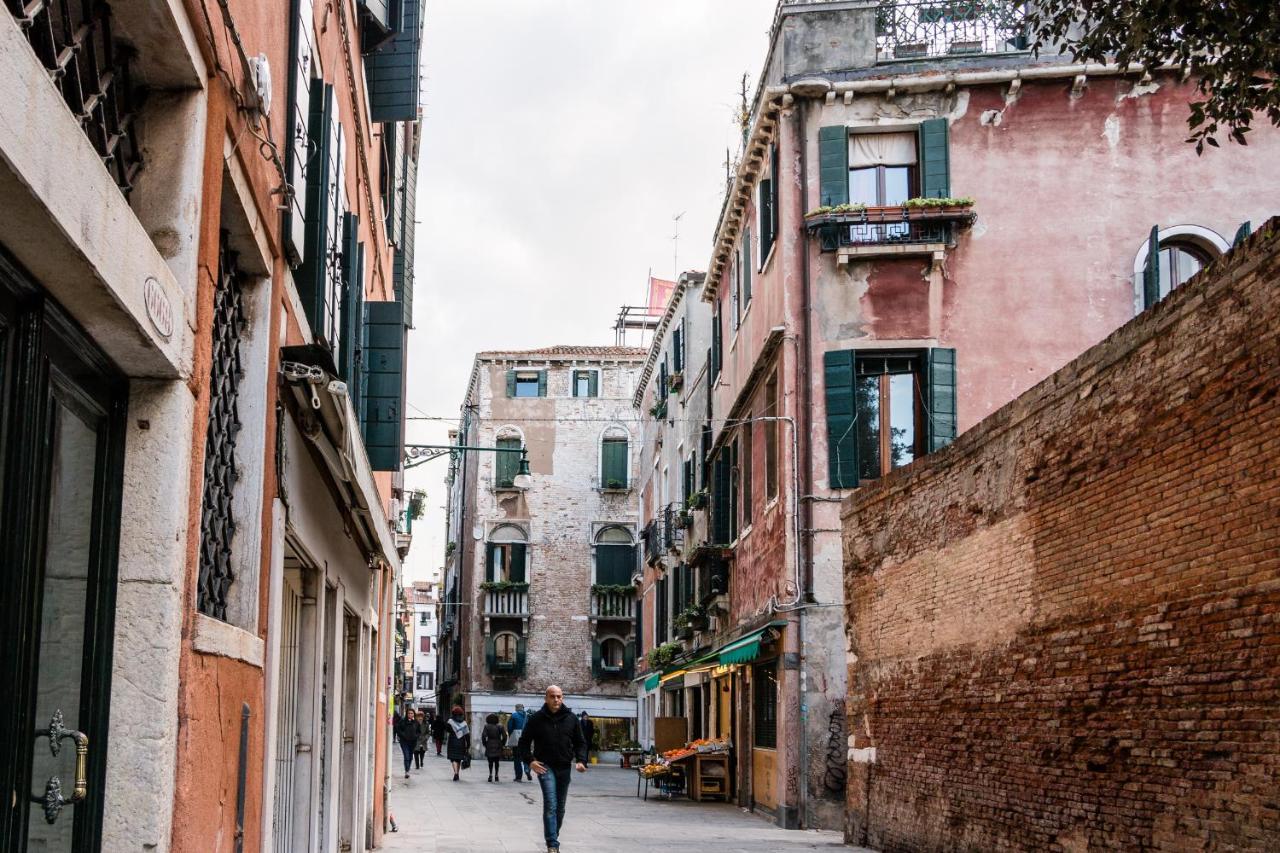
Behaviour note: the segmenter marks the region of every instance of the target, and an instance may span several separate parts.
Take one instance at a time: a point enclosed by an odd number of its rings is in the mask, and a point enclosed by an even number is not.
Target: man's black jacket
[[[578,719],[568,707],[563,705],[557,712],[551,713],[545,705],[528,718],[518,747],[521,759],[527,763],[536,760],[550,767],[565,768],[576,762],[586,763],[587,759],[587,746]]]

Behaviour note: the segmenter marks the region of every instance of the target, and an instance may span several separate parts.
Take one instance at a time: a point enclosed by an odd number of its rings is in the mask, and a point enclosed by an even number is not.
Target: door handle
[[[60,778],[55,775],[49,778],[43,795],[31,795],[30,800],[34,803],[43,805],[46,823],[54,824],[65,805],[81,802],[86,798],[88,785],[87,772],[88,737],[83,732],[66,728],[61,710],[57,709],[50,721],[49,728],[35,731],[35,738],[46,737],[49,741],[50,752],[55,758],[60,754],[63,740],[70,738],[76,743],[76,759],[74,787],[70,798],[64,797]]]

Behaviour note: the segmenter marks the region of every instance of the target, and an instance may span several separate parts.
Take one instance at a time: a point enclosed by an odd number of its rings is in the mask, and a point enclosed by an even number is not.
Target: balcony
[[[947,206],[914,206],[910,205],[871,207],[845,205],[835,208],[820,208],[806,216],[806,228],[809,234],[817,239],[822,253],[837,253],[837,263],[846,263],[863,258],[920,255],[931,255],[940,260],[946,249],[955,246],[957,232],[972,225],[976,218],[970,200]]]
[[[614,587],[605,587],[597,586],[592,588],[590,617],[593,622],[603,619],[610,620],[626,620],[633,621],[635,617],[635,592],[633,587],[625,590]]]
[[[641,536],[644,547],[644,556],[646,564],[653,565],[663,555],[661,539],[661,526],[658,520],[654,518],[643,529]]]
[[[662,548],[666,551],[677,552],[683,547],[685,540],[685,530],[691,523],[691,516],[684,509],[682,504],[674,503],[664,508],[661,518],[661,536]]]
[[[1013,53],[1026,51],[1030,44],[1025,21],[1025,10],[1021,5],[989,2],[985,0],[885,0],[875,9],[877,62],[912,60],[942,57],[961,57],[979,54]]]
[[[483,596],[483,616],[488,617],[501,617],[524,618],[529,617],[528,600],[528,584],[508,584],[504,587],[482,588]]]

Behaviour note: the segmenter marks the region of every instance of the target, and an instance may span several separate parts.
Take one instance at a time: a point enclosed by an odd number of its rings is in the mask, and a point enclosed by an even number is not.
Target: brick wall
[[[1280,221],[1274,220],[1231,255],[965,434],[950,449],[852,493],[843,510],[849,652],[848,840],[885,849],[1280,849],[1280,507]]]

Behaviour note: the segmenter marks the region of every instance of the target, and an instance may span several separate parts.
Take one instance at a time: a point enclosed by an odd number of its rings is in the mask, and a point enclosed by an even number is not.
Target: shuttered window
[[[369,94],[370,118],[375,122],[414,121],[418,118],[418,96],[421,43],[421,12],[422,0],[400,0],[401,11],[398,31],[394,37],[365,57],[366,82]]]
[[[752,237],[750,229],[744,229],[741,253],[742,307],[744,314],[751,299],[752,293],[752,274],[753,270],[752,253]]]
[[[635,546],[630,544],[608,544],[602,543],[596,545],[596,584],[630,586],[636,563]]]
[[[376,471],[398,471],[402,462],[403,442],[404,352],[405,334],[402,306],[396,302],[370,302],[365,305],[364,345],[361,359],[364,366],[363,419],[365,445],[372,469]]]
[[[397,300],[403,303],[405,326],[413,327],[414,266],[416,225],[416,187],[418,164],[418,155],[412,144],[402,141],[398,150],[400,164],[397,170],[401,177],[395,193],[398,198],[398,221],[396,231],[399,236],[393,255],[393,287]],[[398,126],[394,133],[399,134],[403,132]],[[409,130],[409,139],[413,140],[413,133]]]
[[[760,182],[757,202],[760,237],[759,264],[762,269],[768,259],[778,232],[778,200],[780,181],[778,148],[776,144],[770,147],[770,177]]]
[[[733,527],[734,505],[732,474],[732,462],[730,449],[726,447],[721,449],[713,463],[711,500],[713,544],[726,545],[732,542],[734,535]]]
[[[629,440],[625,437],[605,437],[602,442],[601,461],[602,459],[601,482],[602,488],[617,489],[623,489],[628,487],[628,458]]]
[[[521,440],[517,437],[498,438],[494,445],[502,452],[496,452],[495,469],[495,488],[512,488],[514,484],[514,479],[518,472],[521,454],[517,452],[521,447]]]
[[[486,581],[491,582],[501,581],[515,583],[525,583],[526,579],[527,545],[519,542],[492,542],[488,544],[486,555]]]
[[[849,177],[848,148],[848,130],[844,125],[822,127],[819,131],[819,160],[820,206],[833,206],[848,203],[849,199],[848,182]]]
[[[712,340],[710,350],[711,380],[713,384],[718,380],[721,370],[722,344],[722,331],[720,313],[717,304],[712,316]]]
[[[546,371],[508,370],[507,375],[507,397],[546,397],[547,387]]]
[[[599,397],[599,372],[593,369],[586,370],[575,370],[572,374],[573,397]]]
[[[684,349],[685,339],[684,324],[683,320],[675,328],[671,337],[671,350],[673,371],[677,373],[682,373],[684,369],[685,355]]]
[[[308,139],[312,155],[306,170],[305,238],[302,261],[294,276],[309,325],[315,338],[336,353],[340,336],[342,276],[337,263],[342,254],[342,218],[346,208],[343,183],[342,130],[337,121],[333,86],[317,83],[310,88],[310,107],[308,123]]]
[[[951,193],[949,175],[949,133],[947,118],[935,118],[921,122],[918,133],[918,150],[920,174],[921,195],[927,197],[949,197]]]
[[[753,746],[771,749],[777,748],[778,697],[777,670],[777,661],[762,664],[758,664],[752,667],[752,718]]]
[[[286,175],[293,193],[284,210],[282,228],[284,249],[290,263],[295,266],[304,260],[308,204],[308,173],[311,168],[309,146],[312,87],[323,88],[322,84],[312,80],[314,51],[312,29],[313,9],[311,0],[293,0],[290,33],[290,62],[288,78],[288,100],[286,121],[289,127],[288,140],[284,153]]]
[[[354,410],[361,412],[363,378],[362,351],[364,304],[364,245],[359,239],[359,218],[349,213],[344,216],[343,231],[342,277],[343,281],[342,304],[342,328],[339,343],[337,362],[339,378],[348,384],[348,391]]]
[[[667,586],[668,582],[666,578],[659,578],[655,585],[655,646],[666,642],[669,637],[669,614]]]

